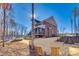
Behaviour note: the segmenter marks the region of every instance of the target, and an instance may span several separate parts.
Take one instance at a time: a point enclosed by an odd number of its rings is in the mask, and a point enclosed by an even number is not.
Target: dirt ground
[[[66,56],[68,55],[69,52],[70,56],[79,56],[79,45],[76,45],[64,44],[62,42],[58,42],[54,41],[58,38],[42,38],[44,39],[39,38],[41,39],[36,39],[34,40],[34,44],[35,46],[39,46],[43,48],[46,52],[48,54],[50,54],[51,51],[50,50],[51,47],[61,47],[62,52],[63,50],[63,55],[61,53],[61,56]],[[2,48],[2,43],[0,43],[0,56],[28,56],[29,54],[29,44],[30,40],[23,40],[19,41],[15,41],[10,43],[6,43],[4,48],[3,46]],[[67,47],[68,49],[70,51],[67,51]],[[64,50],[63,48],[64,46]],[[65,51],[66,49],[66,53]],[[0,42],[1,42],[1,41],[0,40]],[[67,55],[66,54],[67,52]]]
[[[53,38],[41,38],[34,40],[34,45],[40,47],[42,47],[45,52],[49,55],[51,52],[51,47],[60,47],[60,51],[61,49],[60,54],[62,56],[69,56],[67,55],[72,56],[79,56],[79,44],[64,44],[63,42],[59,42],[55,41],[59,38],[55,37]]]
[[[6,43],[4,48],[3,46],[2,48],[2,43],[0,43],[0,56],[24,56],[29,55],[29,49],[28,44],[29,46],[29,40],[24,40],[20,41],[16,41],[11,43]]]

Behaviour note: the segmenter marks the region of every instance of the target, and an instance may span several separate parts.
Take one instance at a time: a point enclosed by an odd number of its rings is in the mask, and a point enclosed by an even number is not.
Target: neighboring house
[[[35,37],[38,37],[36,38],[41,37],[50,37],[57,36],[57,32],[58,33],[56,21],[55,21],[53,16],[50,17],[42,21],[36,21],[35,26],[35,30],[34,28],[35,32]]]

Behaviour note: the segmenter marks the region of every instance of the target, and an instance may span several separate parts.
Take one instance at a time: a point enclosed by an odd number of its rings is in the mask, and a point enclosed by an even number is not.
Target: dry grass
[[[69,47],[69,51],[70,55],[75,56],[79,56],[79,48],[71,47]]]
[[[24,56],[29,55],[29,49],[28,44],[29,46],[29,40],[24,40],[20,41],[15,41],[10,43],[6,43],[4,48],[3,46],[2,48],[2,43],[0,43],[0,56]]]

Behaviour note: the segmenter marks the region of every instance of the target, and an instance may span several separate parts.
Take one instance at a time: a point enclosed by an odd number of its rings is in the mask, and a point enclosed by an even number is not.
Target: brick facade
[[[35,37],[48,37],[57,36],[58,30],[57,29],[57,25],[55,21],[53,16],[50,17],[42,21],[41,25],[36,26],[35,31]]]

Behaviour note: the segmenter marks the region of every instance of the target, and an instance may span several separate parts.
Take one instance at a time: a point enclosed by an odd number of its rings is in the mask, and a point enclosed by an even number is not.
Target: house
[[[57,25],[55,20],[53,16],[52,16],[48,18],[43,20],[44,21],[39,21],[37,22],[36,20],[35,26],[35,30],[34,28],[35,32],[35,36],[36,38],[41,37],[50,37],[57,36],[58,32]]]

